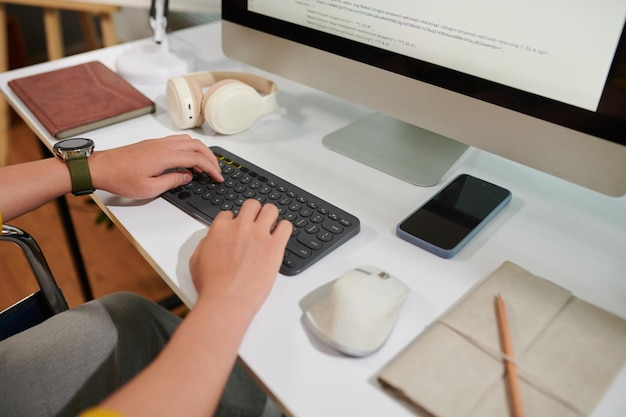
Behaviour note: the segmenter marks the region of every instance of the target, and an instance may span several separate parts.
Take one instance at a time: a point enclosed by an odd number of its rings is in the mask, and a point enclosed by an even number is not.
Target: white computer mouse
[[[308,309],[305,313],[306,322],[316,335],[323,341],[343,353],[352,356],[366,356],[378,350],[388,338],[397,320],[399,313],[409,294],[409,289],[403,282],[386,272],[374,266],[364,266],[349,271],[334,281],[328,294]]]

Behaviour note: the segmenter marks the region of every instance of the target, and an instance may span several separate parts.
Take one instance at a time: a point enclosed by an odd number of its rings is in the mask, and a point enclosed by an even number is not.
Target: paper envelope
[[[473,416],[477,417],[508,416],[510,411],[494,301],[497,294],[501,294],[505,300],[521,388],[521,394],[526,416],[572,416],[589,415],[626,362],[626,320],[574,297],[570,292],[509,262],[505,262],[490,276],[476,286],[472,291],[429,327],[379,373],[378,378],[384,387],[410,404],[422,413],[442,417]]]

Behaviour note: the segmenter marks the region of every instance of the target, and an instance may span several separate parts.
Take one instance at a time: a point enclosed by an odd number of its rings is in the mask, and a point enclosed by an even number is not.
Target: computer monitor
[[[626,195],[626,45],[625,36],[626,2],[607,0],[572,2],[532,0],[504,5],[499,0],[428,2],[405,0],[222,0],[222,47],[227,56],[370,108],[373,114],[323,139],[324,145],[418,185],[434,185],[443,179],[468,146],[476,147],[611,196]]]

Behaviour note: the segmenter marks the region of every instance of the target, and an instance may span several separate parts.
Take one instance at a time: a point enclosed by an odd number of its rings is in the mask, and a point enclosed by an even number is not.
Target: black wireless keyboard
[[[236,214],[245,200],[251,198],[256,199],[262,203],[273,203],[279,208],[280,218],[290,220],[293,226],[293,232],[288,244],[280,271],[283,275],[296,275],[357,234],[360,229],[360,222],[356,217],[251,163],[219,147],[210,147],[220,163],[224,179],[224,183],[217,183],[204,173],[196,174],[190,183],[164,193],[162,197],[192,216],[210,225],[218,213],[223,210],[230,210]]]

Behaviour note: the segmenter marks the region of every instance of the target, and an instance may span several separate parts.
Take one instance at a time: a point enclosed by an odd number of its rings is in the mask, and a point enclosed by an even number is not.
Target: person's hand
[[[229,300],[250,308],[249,312],[254,315],[262,304],[271,290],[282,261],[286,245],[292,231],[292,224],[285,219],[277,223],[278,209],[272,204],[261,205],[258,201],[251,199],[244,202],[236,218],[230,211],[222,211],[214,220],[206,237],[201,240],[190,260],[190,268],[199,299],[205,295],[221,301]]]
[[[214,415],[236,359],[239,348],[249,324],[269,293],[277,275],[292,228],[292,224],[285,219],[277,223],[278,209],[272,204],[263,205],[252,199],[244,202],[236,218],[230,211],[223,211],[215,218],[206,236],[198,245],[190,260],[190,270],[198,292],[198,300],[161,353],[148,367],[104,402],[102,408],[130,416],[178,415],[193,416],[205,416]]]
[[[168,190],[187,183],[192,180],[193,174],[187,168],[192,169],[197,172],[205,172],[218,181],[223,180],[217,160],[208,147],[198,140],[186,135],[173,135],[163,138],[145,140],[134,144],[99,152],[95,152],[89,159],[90,170],[94,187],[125,197],[136,198],[152,198]],[[164,173],[164,171],[178,168],[184,168],[173,172]]]

